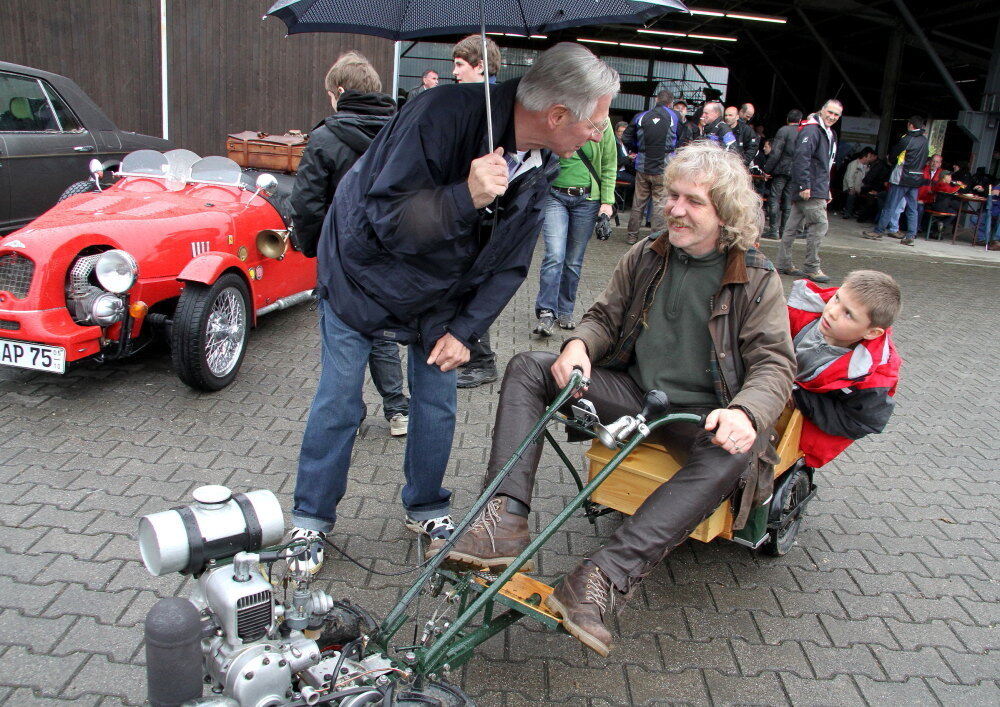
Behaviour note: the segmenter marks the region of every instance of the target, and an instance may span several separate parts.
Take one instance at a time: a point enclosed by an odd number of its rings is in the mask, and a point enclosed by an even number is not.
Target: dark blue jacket
[[[676,149],[680,117],[675,111],[663,105],[658,105],[653,108],[637,115],[628,126],[622,136],[622,141],[628,148],[636,153],[635,166],[636,171],[651,174],[662,174],[668,157]]]
[[[499,202],[500,210],[492,235],[484,222],[486,211],[475,209],[466,183],[471,161],[488,153],[483,84],[456,84],[436,87],[409,102],[376,137],[369,149],[341,181],[324,224],[319,247],[319,291],[342,321],[366,335],[406,343],[420,342],[426,351],[447,331],[468,346],[478,341],[524,281],[543,219],[543,207],[552,180],[558,172],[558,159],[547,151],[540,151],[540,166],[515,179]],[[494,134],[507,153],[515,152],[513,112],[518,79],[491,87]]]
[[[800,123],[794,152],[790,179],[793,185],[794,200],[799,200],[799,192],[807,189],[811,191],[810,198],[829,198],[833,157],[836,153],[836,141],[835,134],[825,128],[818,113],[814,113]]]

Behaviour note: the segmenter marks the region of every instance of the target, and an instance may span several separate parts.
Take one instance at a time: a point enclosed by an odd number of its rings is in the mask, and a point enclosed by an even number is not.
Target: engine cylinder
[[[159,600],[147,614],[144,628],[146,651],[148,701],[155,707],[171,707],[201,697],[203,688],[203,662],[201,648],[201,624],[199,612],[191,602],[185,599],[173,597]]]

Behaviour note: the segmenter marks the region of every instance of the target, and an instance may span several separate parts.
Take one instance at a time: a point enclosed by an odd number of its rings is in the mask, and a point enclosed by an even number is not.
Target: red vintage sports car
[[[160,332],[169,342],[175,371],[186,384],[201,390],[219,390],[234,380],[245,354],[248,331],[261,315],[311,299],[316,279],[316,262],[296,251],[289,236],[290,222],[284,204],[294,180],[285,175],[244,171],[234,161],[218,156],[202,158],[187,150],[141,150],[124,157],[114,185],[98,192],[99,164],[94,164],[93,192],[72,194],[22,229],[0,238],[0,364],[63,374],[69,366],[82,361],[104,361],[134,354]]]

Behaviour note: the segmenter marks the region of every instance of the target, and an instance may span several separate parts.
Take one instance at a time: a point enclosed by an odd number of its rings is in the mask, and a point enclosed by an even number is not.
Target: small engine
[[[260,568],[309,549],[306,545],[264,552],[261,548],[278,544],[285,530],[279,502],[270,491],[260,490],[238,495],[219,485],[196,488],[194,504],[142,517],[138,538],[145,567],[157,577],[175,570],[198,577],[188,599],[161,599],[146,618],[147,668],[150,702],[154,705],[190,704],[251,707],[328,703],[355,705],[381,703],[384,693],[375,687],[389,683],[386,675],[407,676],[379,652],[365,657],[368,635],[375,627],[373,620],[348,602],[334,601],[326,592],[310,589],[310,576],[305,572],[289,574],[290,600],[287,605],[275,600],[275,588]],[[201,697],[204,685],[210,686],[211,696]]]

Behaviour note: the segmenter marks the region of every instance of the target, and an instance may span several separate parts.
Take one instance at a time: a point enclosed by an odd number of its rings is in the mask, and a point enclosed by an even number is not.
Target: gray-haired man
[[[610,102],[619,90],[618,74],[582,46],[563,42],[541,54],[523,77],[491,87],[495,150],[487,146],[485,102],[481,83],[438,87],[397,115],[378,135],[368,150],[341,182],[320,238],[318,283],[323,368],[301,448],[293,509],[293,537],[317,540],[334,528],[337,504],[344,495],[367,358],[374,340],[385,339],[409,345],[410,422],[404,464],[405,485],[402,492],[407,528],[437,538],[447,538],[453,528],[449,514],[451,492],[442,487],[454,433],[456,409],[455,368],[469,359],[469,349],[485,332],[525,279],[542,223],[542,207],[561,156],[572,156],[587,140],[599,141],[606,127]],[[318,570],[322,542],[314,542],[302,569]]]

